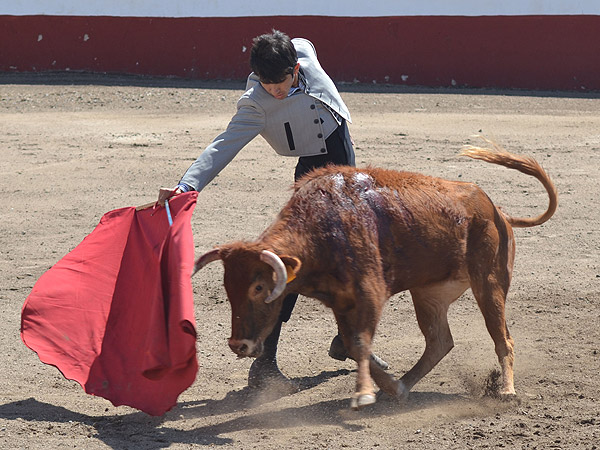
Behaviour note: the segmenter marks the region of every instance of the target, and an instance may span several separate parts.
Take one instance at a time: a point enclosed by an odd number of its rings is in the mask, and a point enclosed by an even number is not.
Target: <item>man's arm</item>
[[[265,123],[265,112],[257,105],[247,98],[243,101],[238,102],[238,110],[231,120],[226,130],[218,136],[213,141],[187,170],[175,188],[160,188],[158,202],[163,203],[166,198],[186,191],[186,185],[191,190],[201,191],[211,181],[229,164],[242,148],[246,145],[264,129]]]

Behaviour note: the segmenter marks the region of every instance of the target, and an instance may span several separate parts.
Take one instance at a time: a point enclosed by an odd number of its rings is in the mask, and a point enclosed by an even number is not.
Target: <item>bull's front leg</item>
[[[376,403],[376,397],[374,391],[374,386],[371,378],[370,369],[370,349],[366,357],[357,358],[357,374],[356,391],[351,400],[351,409],[358,410],[364,407]]]
[[[338,320],[338,324],[345,346],[348,350],[351,356],[357,362],[357,375],[355,392],[351,400],[351,409],[356,410],[375,403],[376,399],[374,391],[374,385],[371,378],[370,367],[371,344],[373,332],[367,331],[362,331],[357,333],[348,323],[346,317],[340,317],[336,316]]]

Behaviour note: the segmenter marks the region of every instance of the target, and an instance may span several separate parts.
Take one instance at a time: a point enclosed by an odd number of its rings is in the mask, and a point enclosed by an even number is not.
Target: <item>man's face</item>
[[[288,94],[291,87],[297,84],[297,76],[299,69],[299,63],[294,68],[293,74],[287,74],[283,81],[276,83],[265,83],[261,81],[260,83],[265,90],[271,95],[276,98],[280,100],[286,98]]]

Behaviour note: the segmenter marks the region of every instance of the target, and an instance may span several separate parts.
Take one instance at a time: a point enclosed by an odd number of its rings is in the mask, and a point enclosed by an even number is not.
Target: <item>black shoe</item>
[[[275,359],[258,357],[252,364],[249,371],[248,380],[248,386],[251,388],[275,390],[286,395],[298,392],[298,387],[281,372],[278,367]]]
[[[330,348],[328,353],[331,358],[341,361],[345,361],[349,356],[347,353],[346,349],[340,336],[336,335],[333,339],[331,343]]]
[[[336,335],[332,340],[328,354],[332,358],[340,361],[344,361],[350,357],[347,352],[342,340],[340,336]],[[378,366],[385,371],[389,368],[389,364],[373,353],[371,353],[371,360]]]

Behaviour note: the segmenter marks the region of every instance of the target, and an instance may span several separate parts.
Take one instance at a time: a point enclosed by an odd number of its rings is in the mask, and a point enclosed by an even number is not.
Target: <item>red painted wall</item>
[[[203,79],[245,79],[248,72],[248,51],[252,38],[275,27],[293,36],[303,36],[314,42],[322,65],[336,81],[352,81],[431,86],[460,86],[588,91],[600,89],[600,15],[541,16],[486,16],[343,17],[303,16],[228,18],[162,18],[54,16],[0,16],[0,71],[27,72],[31,71],[70,70],[185,77]]]

